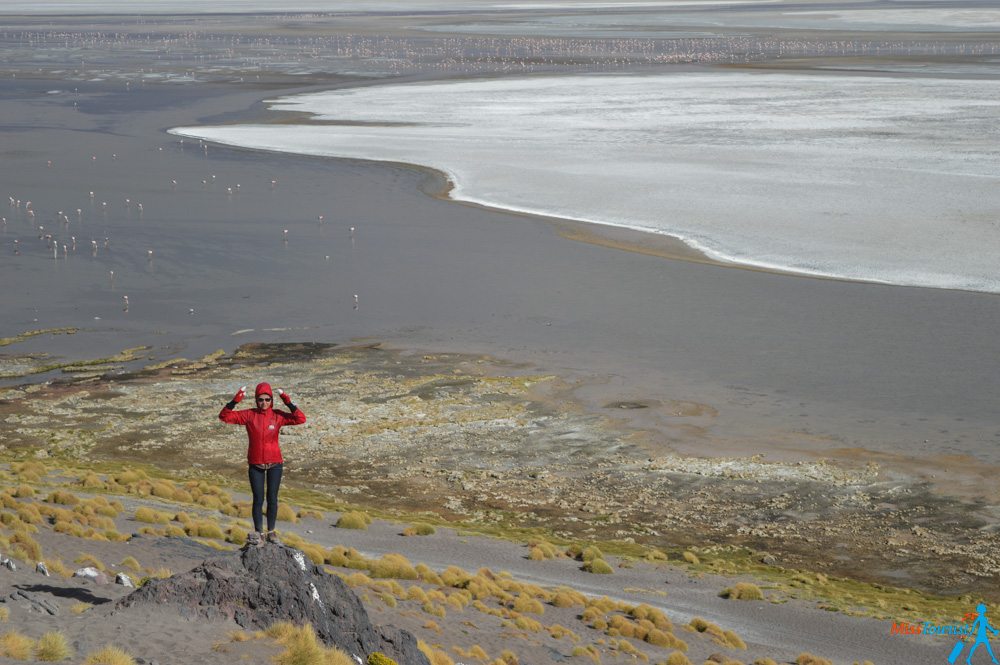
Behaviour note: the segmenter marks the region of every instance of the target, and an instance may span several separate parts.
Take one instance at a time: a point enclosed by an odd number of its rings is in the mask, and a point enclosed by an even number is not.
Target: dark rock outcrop
[[[231,619],[245,629],[263,629],[278,621],[288,620],[298,624],[310,622],[321,640],[365,661],[368,655],[377,651],[388,655],[401,665],[429,665],[412,634],[398,629],[372,624],[360,600],[340,578],[325,573],[306,559],[301,552],[283,545],[270,544],[263,547],[246,547],[238,553],[209,558],[192,570],[161,580],[152,580],[119,601],[113,611],[118,612],[137,606],[174,606],[183,615],[192,618]]]

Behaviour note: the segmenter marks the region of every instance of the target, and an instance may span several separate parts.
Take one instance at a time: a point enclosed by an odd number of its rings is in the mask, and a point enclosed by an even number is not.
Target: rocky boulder
[[[194,619],[231,619],[245,629],[264,629],[277,621],[288,620],[298,624],[311,623],[318,637],[330,646],[335,646],[364,662],[370,653],[383,652],[401,665],[429,665],[411,633],[394,628],[372,624],[360,600],[340,578],[326,573],[306,559],[302,552],[283,545],[269,544],[262,547],[246,547],[238,553],[209,558],[191,570],[165,579],[148,581],[145,585],[118,601],[114,609],[115,613],[139,606],[173,606],[184,616]]]

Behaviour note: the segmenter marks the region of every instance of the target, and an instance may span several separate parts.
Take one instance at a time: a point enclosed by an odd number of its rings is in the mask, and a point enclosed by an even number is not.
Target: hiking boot
[[[267,543],[280,544],[281,542],[278,536],[277,532],[272,530],[267,532],[266,537]]]
[[[248,547],[259,547],[263,545],[262,533],[254,531],[248,534],[247,538],[246,543]]]

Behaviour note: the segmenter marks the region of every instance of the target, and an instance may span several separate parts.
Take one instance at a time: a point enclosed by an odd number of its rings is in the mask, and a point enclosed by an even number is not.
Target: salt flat
[[[994,264],[1000,233],[994,220],[1000,208],[1000,82],[989,80],[731,72],[646,75],[592,75],[390,85],[332,91],[271,101],[272,110],[305,112],[320,120],[356,125],[237,125],[176,128],[172,133],[257,149],[421,164],[446,172],[455,183],[454,198],[509,209],[673,234],[719,260],[809,274],[895,284],[1000,292]]]

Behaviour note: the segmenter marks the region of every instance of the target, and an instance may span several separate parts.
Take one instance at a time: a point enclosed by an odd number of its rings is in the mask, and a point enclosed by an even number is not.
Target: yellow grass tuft
[[[318,520],[323,520],[324,516],[323,513],[317,510],[301,509],[296,516],[300,519],[304,519],[308,518]]]
[[[48,495],[45,502],[62,505],[75,505],[79,503],[80,499],[72,493],[61,490],[58,490]]]
[[[31,486],[22,484],[17,487],[13,494],[13,496],[20,498],[27,498],[35,496],[35,490]]]
[[[756,584],[745,582],[739,582],[733,586],[725,589],[719,594],[721,597],[733,600],[763,600],[764,596],[762,591]]]
[[[64,635],[56,631],[52,631],[44,634],[39,638],[35,646],[35,659],[41,661],[56,662],[70,658],[73,654]]]
[[[73,604],[70,608],[71,613],[78,615],[83,613],[87,611],[93,607],[92,603],[82,602],[83,601]]]
[[[87,489],[95,489],[104,488],[105,484],[103,480],[95,473],[89,472],[79,479],[80,486]]]
[[[415,566],[415,569],[420,577],[421,580],[427,583],[440,586],[444,584],[444,582],[440,576],[425,564],[421,563]]]
[[[83,665],[136,665],[135,661],[131,655],[119,647],[110,644],[88,655]]]
[[[418,647],[425,655],[432,665],[454,665],[454,661],[443,651],[432,647],[422,640],[418,640]]]
[[[689,563],[695,565],[700,564],[700,560],[696,554],[690,551],[684,551],[682,555],[683,559]]]
[[[685,654],[680,651],[673,651],[661,665],[692,665],[692,663]]]
[[[267,635],[273,638],[285,647],[284,651],[272,658],[277,665],[355,665],[349,655],[338,649],[325,647],[319,641],[311,624],[305,624],[299,628],[289,622],[279,622],[266,631]]]
[[[404,530],[401,535],[406,536],[424,536],[433,535],[435,532],[435,528],[428,524],[422,523],[418,523],[405,529]]]
[[[294,509],[287,504],[282,503],[278,505],[277,518],[279,520],[294,523],[298,522],[298,517]]]
[[[36,562],[42,560],[42,550],[40,544],[24,531],[15,531],[9,538],[9,543],[11,547],[11,554],[16,557],[24,561],[31,562]]]
[[[350,511],[342,514],[334,526],[341,528],[366,530],[371,522],[371,518],[365,513],[358,511]]]
[[[753,665],[779,665],[776,661],[770,658],[762,657],[763,658],[758,658],[754,660]],[[866,661],[867,664],[869,661]]]
[[[599,663],[601,662],[599,650],[593,645],[589,645],[585,646],[577,646],[572,650],[571,655],[575,657],[586,657],[590,659],[595,663]]]
[[[512,609],[517,612],[526,613],[531,613],[539,615],[544,614],[544,607],[540,601],[522,592],[514,601],[512,605]]]
[[[192,522],[186,525],[184,530],[188,536],[206,538],[225,540],[225,535],[219,525],[214,522],[203,520],[200,521]]]
[[[226,540],[234,544],[241,546],[246,543],[249,532],[245,529],[238,525],[234,524],[229,526],[226,532]]]
[[[73,561],[76,563],[86,567],[93,567],[101,571],[106,570],[106,566],[94,555],[86,553],[82,553]]]
[[[606,561],[601,558],[595,558],[588,561],[586,561],[582,567],[583,570],[594,574],[613,574],[613,569]]]
[[[134,517],[135,521],[154,524],[168,524],[171,520],[171,515],[167,513],[158,511],[148,507],[143,506],[136,509]]]
[[[372,579],[365,574],[360,572],[356,572],[344,578],[345,583],[352,587],[357,586],[371,585]]]
[[[0,636],[0,654],[9,658],[16,660],[27,660],[31,659],[34,646],[34,641],[22,634],[15,631],[10,631]]]
[[[379,578],[405,579],[410,580],[417,579],[419,575],[407,558],[401,554],[395,553],[389,553],[377,560],[370,562],[368,568],[372,577]]]
[[[807,652],[803,652],[795,660],[796,665],[833,665],[831,660],[813,655]]]
[[[136,572],[140,572],[141,567],[137,559],[132,556],[128,556],[119,563],[119,567],[127,568]]]
[[[9,608],[5,607],[0,607],[0,623],[4,623],[8,621],[10,616],[10,612]]]
[[[447,614],[447,610],[443,606],[430,601],[428,601],[423,604],[421,609],[426,613],[439,618],[445,618]]]
[[[734,631],[728,630],[724,632],[725,641],[733,648],[742,650],[746,650],[747,646],[743,640]]]

